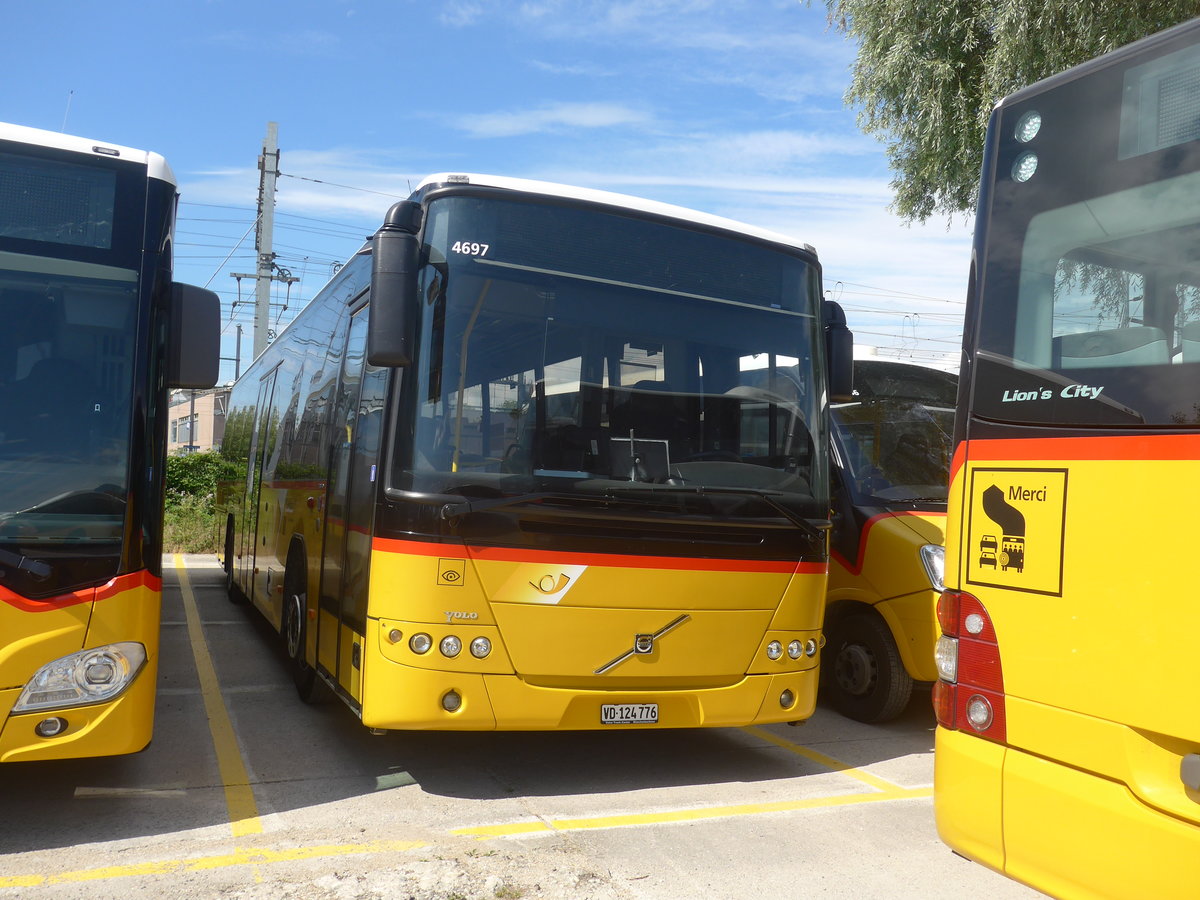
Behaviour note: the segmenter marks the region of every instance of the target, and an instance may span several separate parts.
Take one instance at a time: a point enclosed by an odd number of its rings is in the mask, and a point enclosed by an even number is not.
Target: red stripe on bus
[[[857,562],[851,563],[835,550],[831,550],[831,555],[846,569],[854,576],[860,576],[866,553],[868,534],[872,526],[885,519],[912,516],[923,518],[946,517],[946,513],[935,512],[893,511],[879,514],[870,518],[864,524],[859,538]]]
[[[119,576],[96,588],[90,588],[63,594],[41,600],[32,600],[0,585],[0,601],[8,604],[24,612],[48,612],[95,601],[101,601],[138,588],[147,588],[161,595],[162,585],[161,578],[153,575],[145,569],[140,571]]]
[[[564,553],[509,548],[454,545],[376,537],[372,543],[376,551],[404,554],[503,562],[619,567],[626,568],[690,570],[730,572],[787,574],[826,574],[827,564],[792,561],[643,556],[623,554]]]
[[[974,439],[960,443],[955,452],[951,470],[952,480],[965,463],[968,451],[971,463],[991,462],[1141,460],[1156,461],[1187,460],[1200,459],[1200,434],[1182,434],[1160,435],[1139,434],[1135,435],[1076,436],[1052,438],[1010,439]]]

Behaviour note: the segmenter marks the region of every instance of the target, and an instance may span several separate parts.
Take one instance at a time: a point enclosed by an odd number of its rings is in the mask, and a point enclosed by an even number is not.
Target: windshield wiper
[[[815,520],[802,516],[775,498],[782,496],[782,492],[770,492],[755,488],[745,487],[728,487],[698,486],[691,488],[669,487],[673,491],[689,491],[700,495],[707,494],[719,494],[737,496],[753,496],[760,499],[813,538],[822,539],[831,526],[828,521],[820,519]]]
[[[49,578],[53,573],[53,568],[46,563],[8,550],[0,549],[0,562],[18,570],[23,570],[39,580]]]

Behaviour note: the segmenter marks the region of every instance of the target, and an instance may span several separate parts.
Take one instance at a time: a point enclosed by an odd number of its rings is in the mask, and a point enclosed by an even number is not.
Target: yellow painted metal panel
[[[934,808],[937,829],[942,840],[959,853],[998,871],[1004,871],[1004,848],[1002,836],[1002,768],[1006,750],[1003,746],[976,737],[938,727],[935,734]]]
[[[1122,784],[1011,749],[1006,756],[1004,774],[1004,836],[1008,860],[1007,874],[1060,898],[1078,898],[1194,900],[1200,884],[1200,831],[1195,827],[1144,806]]]

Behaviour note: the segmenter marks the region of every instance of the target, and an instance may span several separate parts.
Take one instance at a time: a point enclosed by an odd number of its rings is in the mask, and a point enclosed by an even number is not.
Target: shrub
[[[172,456],[167,459],[165,482],[164,552],[215,553],[217,549],[214,503],[217,480],[222,477],[230,477],[227,471],[232,465],[214,451],[180,456]]]
[[[217,549],[215,515],[212,505],[212,495],[202,496],[185,495],[174,503],[169,503],[165,511],[163,549],[169,553],[215,553]]]

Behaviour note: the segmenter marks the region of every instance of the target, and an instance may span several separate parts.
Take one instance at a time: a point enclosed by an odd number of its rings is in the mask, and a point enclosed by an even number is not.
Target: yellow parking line
[[[754,736],[819,764],[831,770],[845,775],[884,792],[906,791],[902,787],[879,777],[829,756],[777,735],[763,728],[755,726],[749,726],[741,729]]]
[[[662,811],[650,813],[612,815],[588,818],[540,820],[453,829],[450,834],[485,839],[539,833],[698,821],[712,819],[854,805],[885,801],[932,797],[932,788],[905,789],[893,786],[887,792],[846,794],[817,798]]]
[[[424,847],[427,843],[418,841],[375,841],[357,844],[323,845],[290,848],[282,850],[260,849],[238,849],[231,853],[202,857],[154,861],[118,866],[110,866],[45,875],[0,876],[0,888],[17,887],[32,887],[68,883],[94,882],[117,878],[195,872],[246,865],[254,865],[387,852],[406,852]]]
[[[174,560],[185,610],[189,636],[198,674],[204,704],[215,751],[234,837],[263,832],[248,774],[242,759],[230,718],[222,697],[219,683],[204,634],[183,557],[175,553]]]

